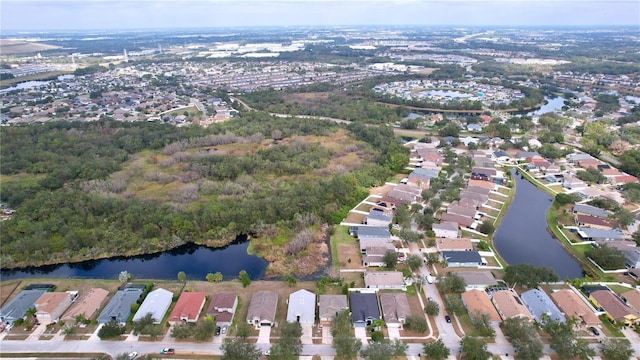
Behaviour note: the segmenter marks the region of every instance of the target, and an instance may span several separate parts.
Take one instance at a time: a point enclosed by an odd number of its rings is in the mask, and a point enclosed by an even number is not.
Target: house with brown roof
[[[477,289],[474,289],[463,292],[461,295],[462,301],[470,316],[479,317],[485,314],[489,322],[492,326],[496,326],[500,324],[502,320],[498,312],[494,306],[491,300],[485,291]]]
[[[616,224],[612,220],[593,216],[589,215],[577,214],[576,217],[576,225],[580,226],[599,229],[610,230],[614,228]]]
[[[259,291],[253,294],[250,302],[246,319],[248,323],[258,328],[262,326],[273,326],[275,322],[276,313],[278,298],[278,293],[271,291]]]
[[[86,319],[92,319],[104,303],[110,293],[106,290],[101,288],[92,288],[87,291],[80,294],[78,299],[74,303],[64,314],[60,320],[67,322],[74,321],[80,315]]]
[[[238,296],[234,293],[215,293],[211,298],[210,304],[206,312],[207,315],[213,316],[218,324],[230,326],[233,321],[234,315],[236,311],[238,303]]]
[[[616,294],[609,290],[597,290],[590,294],[589,299],[597,308],[601,308],[606,314],[611,321],[628,325],[631,325],[638,321],[638,317],[636,312],[624,303],[618,297]]]
[[[454,222],[460,225],[468,228],[472,226],[474,222],[474,218],[457,214],[455,214],[447,212],[441,215],[440,220],[444,222]]]
[[[58,322],[60,317],[71,305],[77,296],[77,292],[45,292],[35,301],[34,306],[36,310],[36,317],[39,323],[46,325]]]
[[[447,221],[443,221],[439,224],[433,224],[431,229],[435,232],[435,237],[440,238],[456,238],[460,237],[458,227],[459,226],[457,222]]]
[[[364,283],[366,288],[387,289],[406,290],[404,282],[404,278],[402,272],[396,271],[366,271],[364,275]]]
[[[473,251],[473,244],[469,238],[436,238],[436,248],[439,252],[442,251]]]
[[[206,301],[206,293],[202,292],[183,292],[180,296],[169,316],[168,321],[170,324],[174,324],[182,322],[189,322],[193,323],[197,321]]]
[[[533,322],[534,318],[516,293],[510,290],[501,290],[492,293],[492,301],[501,317],[504,320],[511,318],[518,317],[524,318]]]
[[[405,293],[380,293],[380,302],[384,320],[387,326],[401,328],[405,322],[407,317],[411,315],[411,312],[408,299]]]
[[[490,271],[456,271],[455,273],[461,277],[466,283],[465,290],[478,289],[483,290],[490,286],[494,286],[498,284],[496,280]]]
[[[553,292],[550,296],[567,318],[575,318],[579,320],[583,326],[590,327],[599,327],[601,324],[600,320],[590,307],[590,306],[583,301],[579,295],[568,289],[562,289]]]
[[[622,299],[626,302],[626,304],[640,314],[640,290],[636,289],[635,289],[628,291],[621,294]]]
[[[489,182],[480,180],[470,179],[469,178],[468,185],[469,186],[471,186],[484,188],[489,190],[493,190],[496,188],[496,184]]]
[[[319,295],[319,317],[320,321],[326,323],[331,322],[336,315],[341,312],[345,310],[349,309],[348,303],[346,295],[326,295],[322,294],[324,295]]]

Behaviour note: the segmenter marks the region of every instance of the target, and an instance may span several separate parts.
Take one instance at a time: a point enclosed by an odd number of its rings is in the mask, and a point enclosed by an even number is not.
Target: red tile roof
[[[188,321],[193,322],[197,321],[206,299],[206,293],[202,292],[183,292],[178,300],[169,317],[168,321],[173,322]]]

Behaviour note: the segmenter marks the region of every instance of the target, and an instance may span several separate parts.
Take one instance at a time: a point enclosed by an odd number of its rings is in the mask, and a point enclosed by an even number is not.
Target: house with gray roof
[[[287,322],[296,322],[303,324],[313,325],[315,322],[315,317],[316,295],[309,291],[302,289],[290,294],[288,301]]]
[[[387,289],[406,290],[405,286],[404,281],[403,273],[398,271],[366,271],[364,275],[364,283],[366,288]]]
[[[640,268],[640,250],[635,249],[632,249],[628,250],[623,250],[623,253],[625,257],[625,267],[629,269],[633,269]]]
[[[573,208],[573,214],[581,214],[593,216],[601,218],[609,218],[609,216],[613,215],[613,212],[593,206],[585,204],[575,204]]]
[[[48,290],[44,289],[35,289],[31,290],[23,290],[4,306],[0,310],[0,321],[4,324],[10,325],[17,320],[24,318],[28,310],[35,307],[34,303]]]
[[[358,237],[358,239],[368,238],[389,239],[391,238],[391,234],[388,227],[384,226],[358,226],[353,229],[352,227],[352,232],[355,231],[354,235]]]
[[[278,299],[278,293],[271,291],[258,291],[252,295],[247,314],[247,322],[257,328],[264,326],[274,326]]]
[[[160,324],[172,302],[173,296],[173,292],[160,288],[147,293],[148,294],[133,317],[133,321],[137,321],[145,317],[149,313],[151,313],[154,320],[154,324]]]
[[[460,238],[458,227],[459,226],[457,222],[447,221],[443,221],[439,224],[433,224],[431,229],[435,232],[435,237],[442,238]]]
[[[450,204],[447,209],[447,213],[458,215],[466,217],[473,218],[476,214],[476,210],[473,208],[456,205]]]
[[[373,210],[368,213],[365,219],[365,224],[372,226],[376,226],[387,227],[392,222],[393,218],[392,216],[388,215],[381,211]]]
[[[111,321],[115,321],[121,324],[125,324],[131,313],[131,305],[140,299],[143,293],[143,289],[132,287],[121,290],[118,290],[97,318],[98,323],[103,324]]]
[[[407,317],[411,315],[411,312],[408,299],[405,293],[380,293],[380,304],[382,308],[383,317],[387,326],[390,327],[401,327],[405,322]]]
[[[474,289],[478,289],[483,290],[490,286],[494,286],[498,285],[498,283],[492,274],[488,271],[456,271],[455,273],[461,277],[465,282],[466,285],[465,288],[466,291]]]
[[[348,303],[346,295],[328,295],[324,294],[319,296],[319,318],[321,322],[331,322],[336,315],[341,312],[345,310],[349,309]]]
[[[442,251],[441,256],[447,263],[447,267],[477,267],[484,264],[480,255],[477,251]]]
[[[409,175],[409,177],[415,177],[422,178],[428,180],[439,176],[439,171],[435,169],[419,168],[415,168]]]
[[[536,322],[540,323],[544,323],[543,317],[548,317],[549,320],[565,323],[565,317],[548,295],[544,291],[537,289],[532,289],[521,294],[520,297],[529,311],[533,315]]]
[[[373,322],[382,318],[379,307],[377,297],[375,293],[351,293],[349,296],[351,312],[351,316],[354,327],[365,327],[373,324]]]
[[[587,241],[601,241],[620,240],[624,240],[626,237],[622,232],[614,230],[599,229],[595,228],[580,227],[577,233],[582,240]]]

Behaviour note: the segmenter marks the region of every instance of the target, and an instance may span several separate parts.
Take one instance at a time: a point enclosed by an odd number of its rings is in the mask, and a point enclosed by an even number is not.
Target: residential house
[[[277,307],[278,297],[277,293],[272,291],[258,291],[252,295],[247,315],[247,322],[258,328],[262,326],[273,326],[275,322],[276,311]]]
[[[581,227],[584,227],[597,229],[610,230],[614,228],[616,224],[612,220],[604,218],[589,215],[577,214],[576,217],[576,224]]]
[[[511,159],[509,155],[504,151],[503,150],[499,150],[492,153],[492,159],[502,162],[509,162]]]
[[[351,316],[354,327],[365,327],[373,324],[377,320],[381,320],[381,316],[377,297],[375,293],[351,293],[349,296],[351,312]]]
[[[461,216],[471,218],[473,219],[476,214],[476,210],[475,208],[471,208],[458,205],[450,204],[447,209],[447,213]]]
[[[365,254],[362,255],[363,266],[368,267],[383,267],[387,265],[384,261],[384,256],[389,250],[396,251],[394,247],[391,244],[391,248],[385,247],[367,247],[365,250]]]
[[[622,250],[625,257],[625,267],[628,269],[633,269],[640,268],[640,250],[634,249],[630,249],[628,250]]]
[[[319,295],[319,316],[320,322],[324,323],[328,323],[332,321],[337,314],[345,310],[349,309],[348,303],[346,295],[324,295]]]
[[[173,300],[173,292],[160,288],[147,293],[148,294],[133,317],[133,321],[137,321],[145,317],[149,313],[151,313],[154,320],[154,324],[160,324]]]
[[[471,251],[474,249],[471,240],[468,238],[436,238],[436,248],[438,252],[447,251]]]
[[[558,306],[559,310],[563,312],[568,319],[573,318],[580,320],[581,324],[586,327],[599,327],[601,323],[598,317],[594,312],[589,305],[584,302],[580,296],[573,291],[568,289],[563,289],[552,292],[550,296]]]
[[[396,271],[365,271],[364,276],[364,283],[366,288],[387,289],[406,290],[404,282],[404,278],[402,272]]]
[[[383,317],[387,326],[392,327],[401,328],[405,322],[407,317],[411,315],[411,312],[408,299],[405,293],[380,293],[380,304],[382,308]]]
[[[580,238],[585,241],[602,241],[619,240],[623,240],[627,237],[620,231],[614,230],[608,230],[593,228],[580,227],[577,233]]]
[[[60,317],[72,304],[77,297],[78,292],[45,292],[33,303],[36,310],[36,318],[40,324],[48,325],[59,321]]]
[[[593,206],[585,204],[575,204],[573,207],[573,213],[576,214],[588,215],[601,218],[609,218],[613,213],[613,212]]]
[[[458,224],[459,226],[463,226],[469,228],[471,228],[474,222],[475,221],[473,217],[463,216],[464,215],[453,214],[448,212],[446,213],[445,213],[440,216],[440,220],[444,222],[454,222]]]
[[[143,289],[134,287],[130,287],[122,290],[118,290],[97,318],[99,324],[104,324],[111,321],[115,321],[121,324],[125,324],[131,313],[131,305],[140,299],[143,293]]]
[[[363,238],[358,241],[360,248],[362,254],[368,254],[372,255],[377,253],[376,249],[394,250],[395,252],[395,247],[391,239],[371,238]]]
[[[33,307],[36,300],[48,290],[45,289],[26,289],[28,290],[23,290],[8,303],[0,309],[0,321],[4,324],[11,324],[17,320],[24,318],[28,310]]]
[[[636,313],[640,314],[640,290],[636,289],[630,290],[623,293],[621,295],[622,300],[631,308],[636,311]]]
[[[490,191],[495,190],[496,186],[496,184],[485,181],[479,180],[469,179],[468,183],[468,187],[472,186],[477,187],[481,187],[486,189]]]
[[[491,193],[492,189],[493,188],[488,188],[484,186],[477,186],[468,184],[465,188],[464,190],[473,193],[485,196],[487,196]]]
[[[234,293],[215,293],[211,298],[210,304],[206,312],[206,314],[214,317],[217,324],[229,326],[231,325],[238,305],[238,296]]]
[[[288,302],[287,318],[287,322],[297,322],[301,324],[313,325],[315,321],[316,297],[315,293],[302,289],[290,294]]]
[[[586,189],[587,185],[585,182],[575,177],[571,176],[565,176],[562,182],[562,186],[566,189],[572,191],[576,191]]]
[[[350,228],[351,234],[357,236],[359,240],[366,238],[389,239],[391,238],[391,234],[388,227],[384,226],[356,226]]]
[[[616,294],[609,290],[598,290],[593,292],[589,296],[589,300],[598,308],[602,309],[610,320],[619,324],[631,325],[638,321],[638,314],[632,309],[624,303],[622,301]]]
[[[66,312],[62,316],[61,320],[65,322],[74,322],[79,315],[88,320],[92,319],[96,314],[107,298],[109,294],[107,290],[100,288],[92,288],[87,291],[80,294],[78,298]]]
[[[492,274],[488,271],[456,271],[455,273],[461,277],[464,281],[466,285],[464,290],[469,290],[476,289],[483,290],[489,287],[498,285],[498,283]]]
[[[480,317],[484,314],[486,315],[490,325],[495,326],[499,325],[502,321],[501,317],[495,308],[489,297],[485,291],[478,289],[466,290],[461,295],[462,301],[470,316]]]
[[[458,226],[459,226],[457,222],[445,221],[439,224],[433,224],[432,229],[434,232],[436,238],[460,238],[459,233]]]
[[[384,213],[383,211],[373,210],[368,213],[364,220],[366,225],[372,226],[376,226],[387,227],[393,221],[393,217]]]
[[[564,314],[560,311],[547,294],[541,290],[537,289],[531,289],[521,294],[520,296],[525,305],[536,321],[541,324],[548,320],[561,322],[565,322]]]
[[[206,292],[182,292],[171,312],[167,321],[171,324],[174,324],[182,322],[188,322],[193,323],[197,322],[206,302]],[[220,321],[216,318],[216,322],[219,326]]]
[[[534,318],[523,303],[516,293],[510,290],[500,290],[492,293],[492,301],[501,317],[504,320],[511,318],[518,317],[533,321]]]
[[[442,251],[441,256],[447,263],[447,267],[477,267],[482,265],[486,265],[477,251]]]
[[[410,204],[415,202],[421,198],[422,189],[418,187],[414,187],[407,184],[399,184],[389,191],[386,196],[399,201],[405,204]]]

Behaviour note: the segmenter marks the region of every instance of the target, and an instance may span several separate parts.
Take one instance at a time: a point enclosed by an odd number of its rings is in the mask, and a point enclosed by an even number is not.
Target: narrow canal
[[[583,277],[583,272],[578,261],[567,252],[557,239],[550,234],[547,229],[546,214],[554,199],[544,192],[538,189],[526,179],[522,179],[520,175],[515,175],[515,170],[511,170],[512,177],[515,181],[516,191],[512,201],[496,231],[493,240],[496,250],[507,263],[511,265],[525,263],[552,268],[561,280]]]

